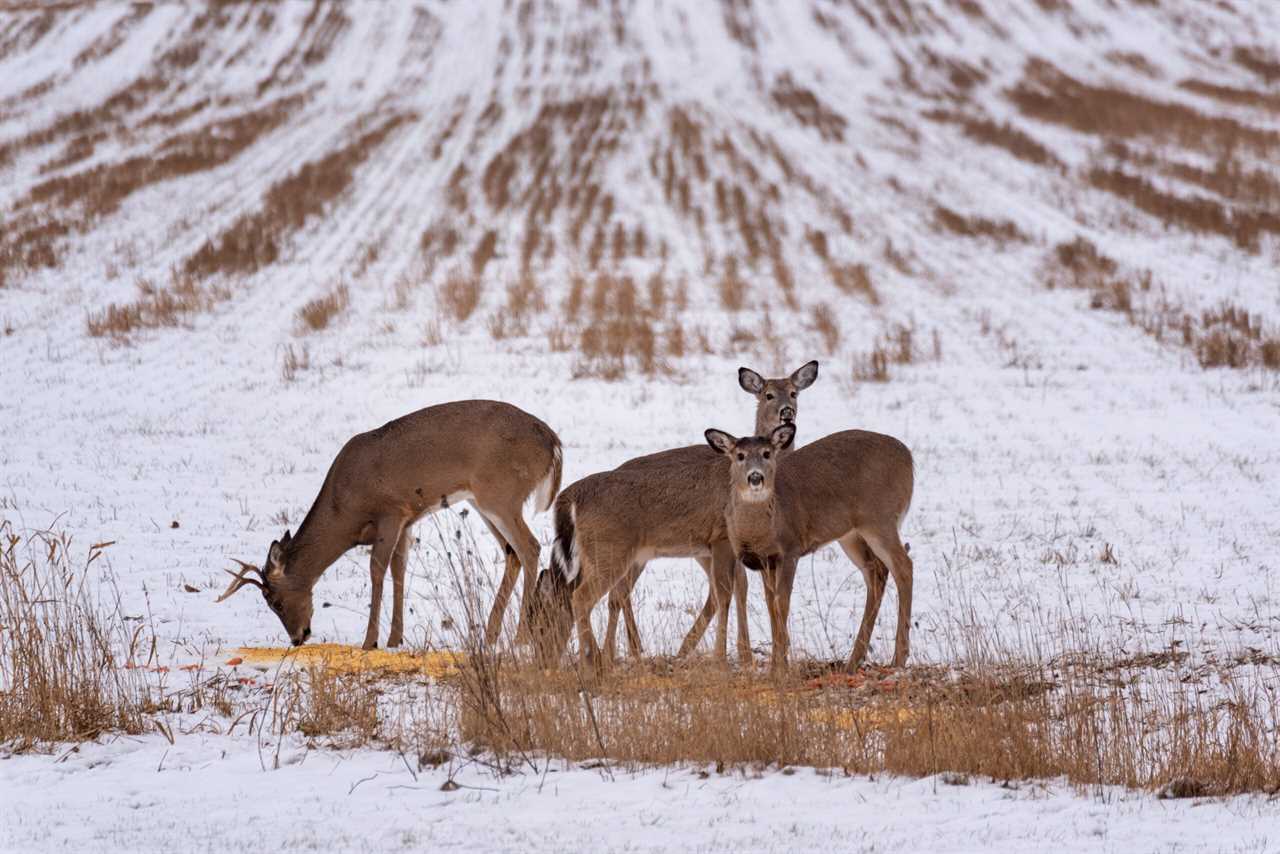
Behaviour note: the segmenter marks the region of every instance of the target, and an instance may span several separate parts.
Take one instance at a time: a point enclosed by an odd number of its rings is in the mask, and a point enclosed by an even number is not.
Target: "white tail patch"
[[[573,582],[578,576],[580,569],[576,545],[572,538],[567,542],[558,537],[553,546],[555,556],[563,570],[565,582]],[[570,515],[572,522],[575,540],[577,531],[576,522],[576,504],[570,504]]]
[[[543,478],[536,488],[534,505],[535,512],[542,513],[550,509],[556,497],[558,491],[562,467],[562,446],[557,442],[552,450],[552,462]]]

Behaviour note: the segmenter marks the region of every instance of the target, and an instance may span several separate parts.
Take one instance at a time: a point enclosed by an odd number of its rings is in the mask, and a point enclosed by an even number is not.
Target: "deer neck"
[[[744,500],[735,491],[730,497],[728,517],[730,538],[735,549],[740,555],[745,552],[753,553],[763,559],[778,551],[776,493],[763,500],[755,501]]]
[[[306,518],[289,544],[285,562],[286,568],[285,577],[290,587],[309,590],[330,565],[354,545],[353,539],[344,532],[339,536],[334,533],[336,526],[328,525],[317,519],[313,510]]]

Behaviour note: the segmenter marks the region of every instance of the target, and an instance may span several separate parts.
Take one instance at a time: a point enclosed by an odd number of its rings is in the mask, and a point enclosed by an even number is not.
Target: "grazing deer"
[[[718,610],[716,648],[721,658],[726,656],[728,601],[733,589],[734,559],[726,537],[724,514],[728,473],[727,461],[703,446],[690,446],[639,458],[615,470],[589,475],[563,490],[555,504],[555,539],[549,568],[539,577],[537,607],[530,616],[539,653],[545,664],[560,658],[575,625],[583,657],[597,668],[603,664],[590,624],[590,613],[600,598],[622,584],[627,584],[615,605],[620,611],[632,584],[647,562],[656,557],[699,557],[711,580],[710,610]],[[796,417],[796,393],[816,380],[817,362],[811,362],[786,379],[766,381],[750,370],[740,371],[740,384],[765,400],[758,408],[762,418],[771,422]],[[640,641],[633,617],[628,616],[628,631],[634,653]],[[613,626],[608,637],[610,651],[616,647]],[[750,657],[749,642],[739,651]],[[692,647],[687,637],[682,652]],[[704,621],[694,642],[706,628]]]
[[[766,379],[750,368],[740,366],[738,376],[739,387],[756,398],[755,435],[767,435],[780,424],[795,423],[799,408],[798,393],[812,385],[818,377],[819,363],[815,360],[807,363],[786,377]],[[609,592],[605,648],[610,658],[614,655],[619,612],[624,617],[629,651],[634,658],[642,654],[641,641],[632,606],[631,592],[645,565],[640,564]],[[703,444],[663,451],[633,459],[619,466],[618,470],[688,465],[714,453]],[[718,606],[710,559],[697,556],[697,561],[708,577],[709,591],[703,607],[681,644],[678,655],[683,657],[693,650],[701,640]],[[736,641],[739,660],[744,665],[752,660],[746,605],[747,583],[745,571],[735,563],[733,589],[736,611],[737,637]]]
[[[519,568],[524,570],[521,621],[523,627],[534,589],[540,548],[522,517],[522,506],[532,496],[537,513],[549,509],[560,487],[563,448],[556,434],[541,420],[507,403],[470,399],[428,407],[349,439],[332,463],[320,491],[295,536],[289,532],[269,546],[265,570],[237,560],[242,569],[217,601],[222,602],[246,585],[259,587],[269,607],[280,619],[294,646],[304,643],[311,634],[312,589],[323,572],[341,555],[356,545],[371,545],[372,599],[363,649],[377,647],[383,580],[390,565],[393,585],[393,610],[388,647],[399,646],[403,639],[404,580],[412,525],[423,516],[462,500],[469,500],[504,551],[506,566],[486,628],[487,643],[496,641]]]
[[[708,444],[729,459],[726,527],[735,557],[748,568],[763,571],[773,638],[772,666],[775,672],[785,669],[789,645],[787,623],[797,559],[837,540],[851,561],[862,571],[868,587],[862,622],[847,666],[854,671],[864,660],[885,587],[886,574],[892,574],[898,593],[899,610],[893,666],[902,666],[908,657],[913,569],[912,561],[899,536],[899,527],[909,508],[914,486],[914,467],[911,453],[903,443],[886,435],[859,430],[839,431],[794,451],[779,463],[779,453],[792,445],[795,425],[783,424],[766,437],[735,438],[721,430],[706,430]]]

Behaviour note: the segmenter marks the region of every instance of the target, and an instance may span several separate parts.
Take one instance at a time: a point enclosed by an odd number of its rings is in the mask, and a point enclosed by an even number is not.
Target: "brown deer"
[[[893,665],[900,668],[908,658],[913,569],[912,561],[899,536],[900,524],[908,511],[914,487],[914,463],[909,449],[896,438],[868,431],[850,430],[832,434],[779,458],[794,440],[795,425],[783,424],[766,437],[735,438],[721,430],[706,430],[707,443],[729,460],[726,527],[735,557],[750,569],[763,571],[773,639],[772,666],[775,672],[785,670],[789,646],[787,623],[797,559],[835,541],[862,572],[867,584],[867,597],[861,625],[848,664],[851,672],[864,660],[885,587],[886,574],[892,574],[898,593],[899,612]]]
[[[799,407],[799,392],[810,387],[818,378],[819,364],[816,360],[807,363],[785,377],[766,379],[750,368],[740,366],[737,379],[742,389],[756,398],[755,435],[767,435],[780,424],[796,423]],[[645,566],[641,563],[609,592],[608,619],[605,646],[606,653],[612,658],[616,648],[616,635],[619,613],[624,617],[629,652],[634,658],[642,655],[642,645],[632,606],[631,592]],[[643,456],[624,463],[618,470],[683,466],[707,457],[713,451],[704,445],[693,445]],[[709,589],[704,605],[681,644],[678,655],[683,657],[697,647],[718,607],[709,557],[696,557],[697,561],[708,577]],[[737,636],[736,642],[739,661],[745,665],[752,660],[746,605],[747,579],[743,568],[735,563],[733,589],[736,611]]]
[[[728,601],[733,592],[734,560],[727,538],[724,517],[728,477],[728,461],[703,446],[689,446],[641,458],[612,471],[597,473],[575,482],[561,493],[555,504],[555,536],[550,565],[538,579],[537,607],[530,616],[538,651],[545,664],[559,659],[576,625],[582,656],[594,667],[604,666],[590,623],[590,613],[600,598],[623,582],[625,594],[646,563],[654,557],[692,557],[701,559],[711,581],[710,610],[718,611],[716,649],[722,660],[726,656]],[[742,386],[765,398],[764,418],[770,421],[796,417],[796,393],[816,380],[817,366],[814,361],[784,380],[765,381],[752,371],[740,372]],[[633,617],[628,617],[628,631],[636,651],[639,640]],[[613,649],[616,642],[611,629],[608,648]],[[626,595],[615,601],[621,611]],[[687,637],[682,652],[692,647]]]
[[[423,516],[462,500],[469,500],[504,551],[506,567],[485,629],[488,644],[497,639],[518,571],[523,567],[522,628],[534,591],[540,546],[523,519],[522,506],[532,496],[537,513],[548,509],[558,493],[562,469],[562,447],[557,435],[541,420],[509,404],[495,401],[471,400],[436,405],[414,412],[349,440],[333,460],[320,491],[295,536],[288,532],[270,545],[264,570],[237,560],[242,569],[218,601],[223,601],[246,585],[259,587],[270,609],[278,615],[294,646],[304,643],[311,634],[312,590],[321,575],[337,558],[356,545],[371,545],[372,600],[363,648],[377,647],[383,582],[389,565],[393,584],[393,608],[388,647],[399,646],[403,640],[404,580],[412,525]]]

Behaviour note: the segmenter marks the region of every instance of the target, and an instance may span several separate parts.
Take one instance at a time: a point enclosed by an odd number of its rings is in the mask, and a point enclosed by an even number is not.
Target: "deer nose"
[[[758,472],[751,472],[748,476],[748,482],[751,486],[756,487],[760,486],[764,483],[764,478],[762,474]]]
[[[794,407],[787,406],[780,409],[780,418],[785,422],[789,422],[794,421],[796,413]]]

